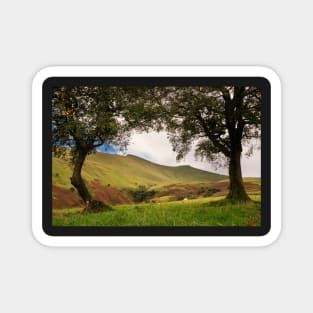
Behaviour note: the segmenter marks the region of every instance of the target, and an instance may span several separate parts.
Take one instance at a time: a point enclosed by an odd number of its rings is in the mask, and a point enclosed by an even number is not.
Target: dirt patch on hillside
[[[97,181],[92,181],[91,184],[93,190],[94,196],[94,198],[103,202],[106,204],[110,205],[123,204],[130,204],[132,203],[130,199],[123,193],[119,190],[111,187],[104,187]]]
[[[207,186],[199,185],[201,186],[187,184],[185,185],[180,184],[179,186],[172,185],[168,186],[171,187],[175,186],[177,188],[170,188],[167,190],[159,192],[157,195],[159,197],[169,196],[174,197],[174,200],[181,200],[187,198],[193,199],[194,198],[209,196],[219,191],[221,189],[216,189],[214,190],[211,186]]]
[[[246,189],[247,192],[252,192],[250,193],[256,192],[261,190],[261,186],[258,184],[249,182],[245,182],[247,183],[244,183],[244,185]]]
[[[227,195],[229,188],[229,182],[225,181],[221,182],[215,182],[210,185],[211,188],[215,188],[220,190],[221,191],[215,194],[217,196]],[[259,185],[255,183],[249,182],[244,182],[245,190],[249,193],[259,192],[261,190]]]
[[[53,198],[53,209],[60,209],[76,207],[80,207],[84,204],[83,203],[81,199],[76,192],[60,187],[54,185],[52,186]]]
[[[229,182],[225,181],[220,182],[214,182],[205,186],[189,185],[191,184],[182,185],[176,186],[178,185],[168,185],[168,190],[161,191],[157,195],[158,197],[169,196],[173,196],[176,200],[180,200],[186,198],[193,198],[204,197],[213,195],[216,196],[224,196],[228,193],[229,187]],[[260,190],[260,186],[255,183],[247,182],[244,183],[246,191],[249,193],[258,193]]]

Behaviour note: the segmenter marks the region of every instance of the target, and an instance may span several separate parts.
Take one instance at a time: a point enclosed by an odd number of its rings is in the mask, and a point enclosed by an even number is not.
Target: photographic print
[[[51,221],[54,228],[85,228],[144,229],[150,228],[165,229],[181,228],[196,229],[217,229],[260,228],[262,224],[261,152],[262,104],[263,91],[260,86],[236,81],[210,84],[213,79],[189,80],[163,81],[159,79],[159,83],[144,78],[141,83],[105,84],[75,83],[51,86],[48,99],[50,103],[51,152]]]

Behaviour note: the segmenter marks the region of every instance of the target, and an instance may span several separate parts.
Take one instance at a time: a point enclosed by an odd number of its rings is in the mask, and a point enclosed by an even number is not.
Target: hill
[[[223,196],[227,195],[229,182],[227,176],[205,171],[188,166],[165,166],[151,162],[133,155],[122,156],[97,152],[88,156],[83,167],[82,174],[88,187],[94,198],[102,201],[109,205],[126,204],[130,204],[136,202],[164,202],[199,198],[211,196]],[[57,158],[53,157],[52,171],[53,195],[53,208],[61,208],[82,207],[82,202],[75,189],[70,182],[70,178],[72,174],[72,166],[69,159]],[[245,178],[244,181],[247,192],[251,195],[256,195],[260,193],[260,178]]]
[[[193,193],[198,192],[206,193],[207,188],[202,185],[226,179],[226,176],[197,169],[190,166],[165,166],[151,162],[133,155],[124,156],[97,152],[88,156],[86,160],[82,171],[82,175],[94,197],[108,204],[127,204],[132,203],[134,199],[132,191],[142,188],[144,185],[144,190],[151,191],[150,195],[155,194],[157,201],[166,199],[170,195],[175,195],[171,199],[183,198],[189,196]],[[76,191],[70,183],[70,178],[72,174],[72,166],[69,159],[59,158],[53,157],[52,164],[53,204],[53,208],[66,208],[82,205],[81,200]]]
[[[124,156],[97,152],[88,156],[85,162],[82,172],[83,178],[88,182],[97,181],[102,185],[122,189],[126,188],[131,189],[143,185],[149,187],[160,185],[194,182],[201,182],[216,181],[227,178],[225,176],[205,171],[188,166],[177,166],[173,167],[160,165],[146,160],[133,155]],[[72,173],[72,167],[68,159],[53,158],[53,164],[52,168],[53,176],[53,184],[58,187],[71,188],[70,178]]]

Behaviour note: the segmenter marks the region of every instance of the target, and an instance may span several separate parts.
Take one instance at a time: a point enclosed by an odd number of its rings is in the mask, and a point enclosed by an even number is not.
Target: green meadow
[[[82,208],[77,208],[58,210],[54,210],[53,215],[53,225],[56,226],[260,226],[260,202],[256,201],[249,204],[241,205],[234,205],[230,204],[224,205],[214,205],[214,201],[220,200],[224,197],[212,197],[199,199],[145,204],[119,205],[113,206],[111,211],[98,213],[82,214]],[[260,196],[254,196],[254,200],[259,200]]]
[[[222,201],[226,196],[228,189],[228,178],[225,176],[193,168],[189,166],[181,166],[173,167],[156,164],[132,155],[125,156],[97,153],[89,155],[83,167],[82,174],[94,198],[110,205],[110,210],[98,213],[83,213],[83,206],[76,191],[70,183],[72,167],[68,159],[61,159],[53,158],[53,226],[60,226],[260,226],[260,178],[245,178],[244,180],[247,192],[253,201],[245,204],[233,204]]]

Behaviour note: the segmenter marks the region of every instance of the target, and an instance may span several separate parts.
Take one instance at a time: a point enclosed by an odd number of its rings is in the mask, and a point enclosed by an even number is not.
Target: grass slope
[[[129,189],[138,187],[140,185],[144,185],[148,187],[179,183],[216,181],[227,178],[225,176],[201,170],[188,166],[181,166],[173,167],[156,164],[132,155],[125,156],[101,153],[96,153],[88,156],[82,170],[82,175],[89,185],[91,181],[97,180],[102,186],[110,186],[121,189],[125,188]],[[67,189],[71,188],[70,178],[72,173],[72,167],[68,159],[53,158],[52,171],[53,175],[52,179],[55,186],[62,187]]]
[[[251,203],[244,205],[233,205],[229,204],[222,206],[209,206],[209,202],[219,200],[223,197],[210,197],[206,198],[184,201],[177,201],[162,203],[130,205],[120,205],[114,206],[112,211],[85,215],[80,213],[82,209],[55,210],[53,213],[53,225],[56,226],[260,226],[260,203]],[[253,199],[259,201],[260,196],[253,196]]]

